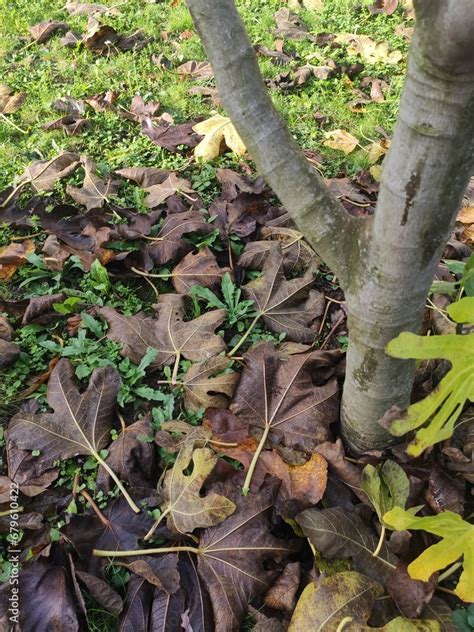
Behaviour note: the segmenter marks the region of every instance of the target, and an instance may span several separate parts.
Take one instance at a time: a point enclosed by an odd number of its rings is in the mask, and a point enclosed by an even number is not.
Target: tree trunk
[[[417,12],[417,28],[411,51],[399,115],[390,150],[383,164],[383,173],[375,216],[363,220],[350,217],[333,197],[300,151],[272,104],[260,75],[255,55],[232,0],[186,0],[212,65],[223,104],[255,161],[258,170],[267,180],[307,239],[341,280],[349,309],[349,345],[342,408],[343,435],[355,452],[386,447],[392,438],[377,422],[391,406],[405,407],[409,402],[414,372],[414,362],[393,359],[385,354],[385,345],[401,331],[418,331],[429,288],[474,164],[474,59],[471,42],[474,25],[474,5],[471,0],[418,0],[415,4]]]

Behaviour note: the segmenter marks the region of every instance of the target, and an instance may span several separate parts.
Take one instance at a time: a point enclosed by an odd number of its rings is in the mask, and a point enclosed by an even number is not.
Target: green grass
[[[190,96],[188,90],[196,81],[179,79],[174,72],[163,71],[153,63],[152,56],[164,53],[175,67],[190,59],[204,59],[205,55],[183,2],[172,8],[171,2],[145,3],[140,0],[129,0],[120,4],[120,16],[105,16],[102,21],[113,26],[119,33],[129,33],[139,29],[155,40],[141,51],[98,56],[83,48],[70,49],[63,46],[57,34],[44,44],[30,43],[27,28],[43,19],[66,20],[75,31],[85,31],[87,17],[69,18],[62,0],[20,0],[16,2],[1,0],[2,22],[0,29],[0,76],[13,90],[27,92],[27,98],[19,111],[8,119],[27,133],[23,134],[2,120],[0,124],[0,190],[7,186],[33,159],[50,158],[63,148],[87,154],[112,169],[128,166],[151,165],[175,168],[183,164],[182,160],[156,147],[140,133],[139,126],[110,113],[87,112],[93,127],[78,136],[66,137],[61,131],[45,132],[41,125],[60,116],[51,106],[53,100],[66,95],[82,98],[110,90],[118,91],[118,103],[127,107],[134,94],[162,103],[160,112],[167,111],[179,122],[210,114],[211,109],[200,96]],[[288,122],[293,133],[304,147],[322,152],[328,161],[323,168],[329,176],[341,171],[352,173],[367,165],[364,151],[356,151],[348,157],[322,146],[323,132],[314,123],[314,112],[321,112],[329,118],[327,129],[344,128],[361,139],[361,145],[380,136],[380,127],[390,133],[395,121],[405,65],[368,64],[353,84],[345,77],[321,81],[312,78],[302,89],[285,94],[272,89],[273,100]],[[406,40],[394,34],[396,26],[407,21],[401,8],[393,16],[371,15],[364,4],[350,0],[333,0],[319,13],[302,11],[301,16],[313,35],[322,32],[356,32],[368,35],[377,41],[387,41],[391,47],[407,52]],[[274,12],[283,5],[279,0],[242,0],[238,3],[252,41],[273,48]],[[368,104],[363,114],[352,113],[346,106],[354,97],[351,88],[358,88],[364,76],[388,77],[390,90],[383,104]],[[285,41],[285,49],[299,54],[298,65],[321,64],[330,57],[337,61],[360,61],[341,50],[319,49],[312,41]],[[290,67],[274,66],[269,59],[260,59],[262,71],[267,79]],[[192,36],[182,39],[182,32],[192,32]]]

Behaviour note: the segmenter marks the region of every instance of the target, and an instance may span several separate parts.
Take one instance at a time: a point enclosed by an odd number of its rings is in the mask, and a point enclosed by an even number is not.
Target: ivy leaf
[[[395,507],[383,516],[383,520],[389,527],[399,531],[409,529],[426,531],[441,538],[441,541],[429,547],[408,566],[408,573],[413,579],[428,581],[433,573],[453,563],[463,556],[463,571],[454,592],[463,600],[469,602],[474,602],[474,526],[461,518],[461,516],[450,511],[446,511],[433,516],[420,517],[413,515],[413,510],[405,510],[400,507]]]
[[[387,345],[387,353],[394,357],[406,359],[445,359],[451,362],[452,367],[433,392],[424,399],[412,405],[404,412],[398,410],[390,411],[382,423],[388,426],[390,432],[396,436],[402,436],[408,432],[419,428],[413,440],[408,446],[407,453],[413,456],[418,456],[427,448],[452,436],[455,424],[467,401],[474,401],[474,333],[463,335],[450,334],[426,337],[404,331]],[[474,322],[474,299],[470,296],[448,307],[448,313],[458,322]]]
[[[403,469],[394,461],[389,459],[381,466],[374,466],[367,464],[362,472],[360,487],[366,493],[376,512],[380,521],[382,522],[383,515],[395,506],[405,507],[410,491],[410,485],[409,480]]]
[[[269,329],[277,333],[285,333],[288,339],[297,342],[312,343],[319,328],[319,317],[323,314],[325,300],[323,294],[311,288],[313,284],[313,270],[310,268],[303,277],[287,281],[284,275],[284,260],[280,244],[275,244],[264,265],[262,276],[243,286],[241,291],[246,298],[254,301],[258,312]]]
[[[228,148],[238,155],[245,155],[246,148],[230,119],[219,115],[214,116],[193,126],[193,129],[196,133],[205,136],[195,148],[194,153],[197,158],[201,158],[206,161],[211,160],[219,156],[220,152],[221,143],[224,142]]]
[[[198,571],[209,592],[215,619],[215,632],[238,632],[240,623],[251,599],[267,591],[279,573],[275,568],[275,562],[280,563],[295,550],[294,544],[276,538],[271,532],[271,518],[278,485],[268,485],[257,493],[245,498],[238,493],[232,498],[236,505],[236,510],[229,518],[217,526],[206,529],[199,540]],[[264,564],[268,560],[273,560],[273,564]]]
[[[193,451],[194,445],[188,442],[181,449],[171,471],[165,475],[163,486],[163,492],[165,503],[162,507],[163,512],[160,519],[167,515],[167,525],[170,530],[182,534],[191,533],[194,529],[213,526],[221,522],[235,511],[235,504],[224,496],[212,492],[204,496],[200,495],[202,485],[214,468],[217,462],[217,457],[213,451],[207,448],[198,448]],[[192,470],[191,474],[186,473],[192,462]]]
[[[395,570],[397,559],[390,551],[384,542],[377,558],[372,555],[377,543],[377,539],[356,513],[338,508],[333,508],[320,510],[313,508],[305,510],[296,516],[296,520],[309,540],[322,554],[328,560],[352,557],[353,568],[362,572],[372,579],[383,583],[391,573]]]
[[[79,455],[90,455],[108,471],[134,511],[139,511],[120,482],[115,474],[100,456],[100,451],[108,445],[113,421],[113,416],[116,399],[121,383],[120,377],[115,367],[107,366],[95,369],[92,374],[87,389],[81,393],[73,378],[74,374],[74,367],[68,360],[63,359],[58,362],[49,379],[47,397],[49,406],[53,409],[53,413],[32,414],[20,412],[12,418],[8,432],[9,439],[15,443],[18,448],[25,450],[39,450],[52,461],[59,459],[65,459]]]
[[[203,364],[193,364],[182,378],[182,383],[184,387],[184,404],[187,409],[195,411],[204,408],[227,408],[228,404],[228,400],[233,394],[239,376],[235,371],[229,372],[225,372],[231,363],[227,357],[218,356],[214,356],[205,361]]]
[[[312,582],[306,586],[297,604],[287,632],[304,632],[308,630],[326,631],[343,630],[349,632],[368,632],[373,631],[396,632],[439,632],[440,628],[438,622],[431,620],[414,620],[397,617],[382,627],[371,627],[366,624],[370,616],[375,600],[383,594],[382,586],[359,573],[351,571],[337,573],[328,577],[321,576],[317,583]]]

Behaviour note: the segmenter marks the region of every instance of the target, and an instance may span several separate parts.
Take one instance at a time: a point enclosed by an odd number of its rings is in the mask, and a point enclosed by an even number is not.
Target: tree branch
[[[349,279],[349,273],[358,259],[358,252],[363,243],[363,229],[368,225],[363,220],[350,216],[330,192],[319,175],[311,166],[294,140],[285,123],[274,107],[260,73],[255,53],[235,6],[234,0],[186,0],[214,71],[216,82],[223,105],[254,160],[258,170],[275,192],[304,236],[339,278],[343,286]]]

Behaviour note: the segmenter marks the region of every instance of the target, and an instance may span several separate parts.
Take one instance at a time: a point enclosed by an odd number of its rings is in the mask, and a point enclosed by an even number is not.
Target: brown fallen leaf
[[[430,602],[437,585],[437,573],[433,574],[429,581],[425,582],[418,580],[413,580],[407,572],[407,562],[399,561],[395,570],[387,579],[385,585],[388,593],[395,602],[403,616],[413,618],[418,617],[422,612],[426,604]]]
[[[273,583],[279,573],[276,564],[281,563],[296,549],[294,542],[277,539],[271,532],[271,516],[277,485],[267,485],[257,493],[246,498],[240,495],[238,491],[232,499],[236,506],[235,512],[227,519],[215,527],[208,528],[201,534],[199,542],[198,571],[207,588],[211,600],[215,623],[214,632],[236,632],[240,629],[241,619],[247,610],[249,602],[258,595],[265,593]],[[273,564],[265,563],[271,560]]]
[[[26,98],[26,93],[24,92],[15,93],[5,84],[0,84],[0,113],[5,115],[10,114],[16,113],[23,103]]]
[[[287,280],[284,275],[284,261],[280,244],[276,243],[264,263],[262,276],[241,287],[244,298],[255,301],[256,310],[269,329],[278,333],[284,333],[290,341],[312,343],[319,328],[319,318],[322,314],[324,309],[324,296],[319,292],[310,288],[313,284],[313,269],[309,268],[303,277]]]
[[[91,127],[91,124],[89,120],[77,115],[66,115],[55,120],[43,125],[42,128],[46,131],[59,130],[63,130],[67,136],[78,134]]]
[[[338,407],[338,388],[334,372],[334,365],[340,357],[340,353],[328,352],[315,352],[290,356],[287,360],[281,360],[272,344],[263,342],[246,354],[244,368],[230,407],[230,412],[248,424],[249,435],[259,435],[262,431],[268,439],[268,446],[275,447],[285,446],[311,454],[318,444],[329,439],[329,424],[336,420]]]
[[[160,103],[151,101],[146,103],[140,95],[135,95],[132,99],[129,110],[118,109],[118,112],[131,120],[141,123],[142,120],[147,117],[152,117],[160,107]]]
[[[274,17],[276,24],[275,36],[296,40],[313,39],[311,35],[309,34],[307,26],[304,24],[299,16],[291,11],[287,8],[281,8],[275,13]]]
[[[398,8],[399,0],[374,0],[373,4],[368,7],[371,14],[383,13],[387,15],[392,15],[396,10]]]
[[[262,270],[265,262],[273,246],[275,241],[279,241],[281,245],[283,257],[283,267],[285,274],[294,274],[305,270],[316,259],[316,254],[304,239],[303,234],[293,229],[281,227],[267,227],[263,226],[260,230],[260,236],[264,241],[254,241],[247,243],[238,261],[238,265],[245,268],[249,268],[257,270]]]
[[[337,129],[325,132],[325,137],[324,146],[340,151],[344,152],[346,155],[354,151],[359,143],[358,139],[348,132],[341,129]]]
[[[96,169],[95,165],[89,157],[82,156],[81,161],[85,171],[85,175],[83,183],[81,187],[76,187],[68,184],[65,191],[79,204],[83,205],[89,210],[96,208],[100,208],[107,202],[109,202],[109,198],[117,193],[119,188],[120,182],[109,177],[106,179],[99,178],[96,174]]]
[[[119,94],[115,91],[110,90],[103,93],[99,94],[88,97],[83,100],[96,112],[101,112],[116,111],[117,107],[115,106],[115,102]]]
[[[213,77],[213,71],[212,67],[209,62],[205,61],[196,61],[192,60],[178,66],[176,70],[180,76],[184,78],[199,79],[208,79]]]
[[[170,172],[165,179],[161,183],[152,185],[144,189],[147,194],[145,202],[149,208],[155,208],[164,202],[167,198],[176,193],[182,194],[194,202],[196,198],[196,192],[191,187],[189,181],[183,178],[178,177],[176,172]]]
[[[27,263],[27,257],[35,251],[35,242],[29,238],[21,242],[12,242],[5,246],[0,247],[0,280],[7,280],[11,278],[19,267]]]
[[[231,272],[229,267],[220,267],[213,253],[206,247],[201,249],[196,253],[188,253],[178,264],[172,271],[171,278],[172,283],[177,293],[184,294],[188,294],[190,290],[194,285],[198,285],[209,288],[216,288],[220,283],[224,274]]]
[[[282,573],[264,596],[264,601],[266,606],[275,610],[280,610],[292,612],[296,604],[296,594],[299,588],[301,572],[300,562],[294,562],[286,565]]]
[[[65,8],[72,17],[80,15],[85,15],[87,16],[97,14],[106,14],[115,16],[120,15],[120,11],[115,7],[109,7],[104,5],[91,3],[85,3],[72,1],[66,3]]]
[[[20,349],[18,345],[12,342],[0,338],[0,368],[4,368],[9,366],[15,363],[20,356]]]
[[[57,181],[73,173],[80,165],[80,159],[77,154],[69,152],[63,152],[49,160],[40,160],[32,162],[25,170],[18,180],[19,185],[30,184],[34,191],[40,192],[43,191],[52,191]]]
[[[70,96],[63,96],[65,97],[60,97],[52,102],[52,107],[56,110],[66,115],[70,115],[79,117],[83,115],[85,111],[84,101],[81,99],[76,99]]]
[[[45,42],[58,32],[64,33],[69,30],[69,25],[63,22],[60,22],[48,20],[39,23],[29,28],[32,39],[35,43],[43,43]]]
[[[283,64],[292,62],[295,57],[294,55],[288,54],[283,50],[283,44],[282,40],[277,40],[274,42],[275,50],[271,50],[264,46],[259,44],[254,47],[257,54],[266,57],[271,58],[275,64]]]
[[[193,444],[186,444],[181,449],[171,471],[167,472],[164,479],[162,492],[164,499],[160,521],[166,516],[167,520],[167,526],[171,531],[182,534],[191,533],[194,529],[215,526],[224,520],[234,512],[236,507],[234,503],[225,497],[214,492],[201,496],[201,489],[206,479],[212,471],[217,462],[217,457],[212,450],[205,448],[194,449]],[[189,474],[185,473],[191,466],[193,471]]]
[[[132,168],[126,168],[115,171],[116,174],[122,177],[133,181],[145,188],[149,187],[156,184],[160,184],[166,180],[170,172],[169,171],[153,167],[136,167]]]
[[[176,294],[165,294],[160,296],[155,307],[156,319],[140,314],[130,317],[123,316],[110,307],[101,308],[100,313],[109,323],[108,338],[122,343],[121,353],[138,364],[150,346],[159,352],[149,367],[155,368],[174,362],[176,371],[181,357],[197,362],[207,359],[225,350],[226,345],[222,338],[213,332],[225,319],[225,310],[213,310],[191,321],[184,321],[184,297]]]
[[[227,408],[229,401],[233,394],[239,375],[234,371],[227,371],[230,365],[229,359],[224,356],[214,356],[205,361],[203,364],[193,364],[186,372],[182,378],[182,384],[184,388],[184,404],[186,409],[196,411],[212,407],[213,409],[223,408]]]
[[[174,152],[178,151],[179,146],[184,145],[191,147],[195,147],[200,141],[199,135],[193,131],[193,124],[191,123],[176,125],[169,124],[165,122],[161,122],[156,126],[149,117],[142,120],[141,130],[153,143],[170,151]]]

